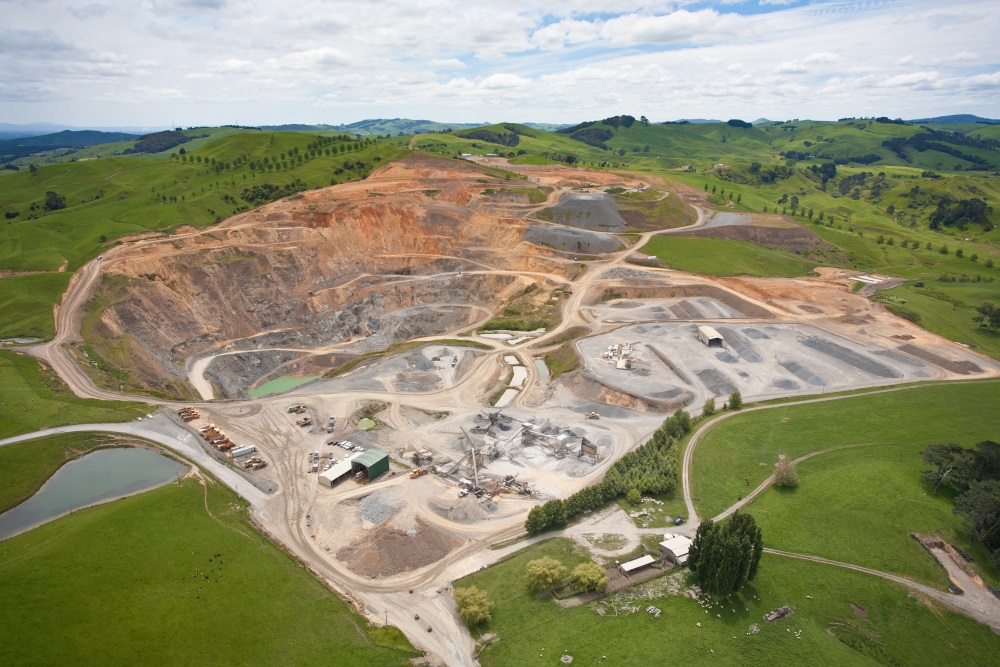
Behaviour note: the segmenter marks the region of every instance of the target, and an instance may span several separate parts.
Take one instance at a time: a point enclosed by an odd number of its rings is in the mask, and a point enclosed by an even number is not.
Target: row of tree
[[[584,488],[565,500],[556,499],[534,508],[529,512],[525,525],[527,532],[532,535],[564,527],[568,520],[588,510],[594,510],[619,497],[625,497],[632,489],[641,494],[665,494],[675,490],[677,483],[677,442],[692,430],[691,416],[685,410],[678,410],[655,431],[648,441],[616,462],[608,471],[602,482]]]

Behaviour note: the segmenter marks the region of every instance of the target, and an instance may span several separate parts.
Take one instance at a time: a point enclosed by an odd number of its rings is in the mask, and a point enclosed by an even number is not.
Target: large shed
[[[717,330],[710,326],[702,325],[697,328],[698,337],[704,344],[711,348],[715,347],[721,349],[724,345],[724,340]]]
[[[686,563],[692,540],[686,536],[671,534],[664,534],[665,540],[659,543],[661,551],[678,565],[683,565]]]
[[[374,480],[382,474],[389,471],[389,458],[386,453],[376,448],[370,448],[351,459],[352,471],[356,473],[363,472],[366,474],[369,481]]]
[[[647,554],[633,560],[620,564],[619,567],[622,572],[627,575],[640,570],[650,565],[655,562],[655,559],[651,556]]]
[[[318,475],[318,482],[322,485],[332,488],[338,480],[352,472],[352,466],[353,460],[357,455],[348,459],[344,459],[336,463],[330,468],[324,471]]]

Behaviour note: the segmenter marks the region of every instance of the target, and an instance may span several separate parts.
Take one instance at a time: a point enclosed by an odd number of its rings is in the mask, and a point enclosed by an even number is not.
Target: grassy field
[[[722,276],[748,275],[753,276],[797,276],[809,274],[817,264],[792,254],[764,248],[740,241],[706,238],[681,238],[660,236],[652,238],[648,244],[641,249],[641,254],[657,256],[668,267],[678,270],[707,275]]]
[[[82,399],[74,395],[52,371],[43,367],[37,360],[8,351],[0,351],[0,439],[34,431],[40,428],[80,423],[119,422],[128,421],[152,410],[151,406],[136,402],[117,402]]]
[[[976,409],[976,405],[991,405],[1000,398],[1000,382],[927,386],[880,394],[743,413],[716,425],[701,439],[695,454],[691,489],[702,517],[717,515],[770,475],[780,453],[794,459],[811,452],[856,445],[834,453],[821,454],[800,465],[801,486],[793,491],[770,490],[748,508],[754,514],[760,504],[766,544],[775,548],[805,551],[943,584],[943,572],[936,570],[908,535],[912,532],[939,530],[968,550],[972,549],[947,497],[932,498],[922,479],[919,451],[931,443],[954,442],[968,447],[984,439],[996,439],[997,422],[991,410]]]
[[[1000,382],[985,382],[922,386],[896,391],[743,413],[714,425],[702,437],[697,447],[692,474],[692,494],[700,499],[697,504],[700,515],[711,517],[725,509],[745,494],[747,487],[754,488],[770,474],[780,452],[794,459],[809,453],[847,445],[886,445],[909,444],[919,450],[932,443],[951,442],[969,446],[981,440],[995,438],[997,425],[994,413],[975,406],[995,404],[1000,398]],[[914,424],[919,424],[919,431],[914,431]]]
[[[926,468],[918,454],[920,447],[907,443],[866,448],[838,450],[809,459],[798,466],[800,484],[794,490],[771,488],[746,509],[756,518],[764,533],[767,546],[792,552],[812,554],[899,574],[944,589],[948,582],[945,572],[909,534],[937,532],[966,551],[974,553],[980,563],[989,563],[986,551],[974,549],[960,518],[952,512],[953,501],[947,489],[937,496],[932,496],[920,473]],[[980,568],[986,576],[993,574],[990,569]]]
[[[525,589],[524,572],[527,561],[548,554],[569,564],[579,560],[568,540],[553,540],[529,548],[488,569],[455,582],[456,587],[475,585],[487,591],[495,604],[492,621],[480,629],[498,634],[498,640],[482,652],[481,663],[487,667],[558,664],[561,654],[573,655],[573,664],[644,665],[648,664],[803,665],[883,665],[1000,664],[1000,639],[985,626],[909,595],[905,590],[878,578],[837,568],[765,555],[757,579],[731,600],[707,610],[689,598],[677,595],[636,602],[639,613],[601,616],[586,606],[562,608],[549,597],[539,599]],[[794,609],[794,616],[771,624],[764,622],[761,615],[786,603]],[[643,611],[649,603],[663,611],[659,619]],[[851,610],[852,602],[864,610],[866,619]],[[759,635],[747,632],[753,622],[760,627]]]
[[[250,526],[234,495],[212,481],[207,494],[197,479],[189,478],[177,484],[77,512],[0,543],[0,622],[6,630],[0,637],[0,664],[309,664],[318,660],[335,665],[404,665],[416,654],[394,628],[370,632],[361,618],[289,556],[268,543]]]

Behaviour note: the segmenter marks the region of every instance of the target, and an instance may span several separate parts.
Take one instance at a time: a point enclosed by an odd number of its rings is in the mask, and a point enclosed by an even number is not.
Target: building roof
[[[660,543],[661,548],[669,550],[678,558],[685,557],[688,553],[693,540],[681,535],[670,535],[668,538],[665,534],[666,539]]]
[[[626,573],[646,566],[654,562],[655,560],[651,555],[645,555],[644,556],[622,564],[620,566]]]
[[[375,465],[384,459],[388,459],[388,454],[376,448],[369,448],[353,457],[351,461],[364,466],[367,468]]]
[[[352,468],[352,462],[358,455],[347,459],[343,459],[335,464],[329,469],[321,473],[320,477],[330,482],[330,483],[351,472]]]

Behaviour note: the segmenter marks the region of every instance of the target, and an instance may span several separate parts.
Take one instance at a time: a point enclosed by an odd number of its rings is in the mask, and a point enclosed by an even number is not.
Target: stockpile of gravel
[[[461,540],[434,526],[429,526],[418,520],[413,530],[403,531],[386,525],[376,528],[363,540],[353,545],[341,548],[337,553],[337,558],[353,571],[371,577],[388,576],[417,569],[435,562],[447,555],[454,548],[461,544]]]
[[[401,497],[392,489],[380,489],[365,497],[358,503],[358,509],[364,519],[374,524],[380,523],[388,518],[404,504]]]
[[[627,267],[615,267],[606,271],[601,275],[601,279],[662,279],[662,276],[651,272],[639,270]]]

